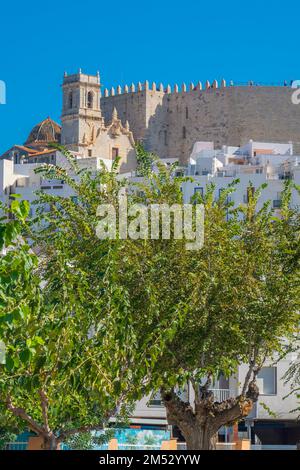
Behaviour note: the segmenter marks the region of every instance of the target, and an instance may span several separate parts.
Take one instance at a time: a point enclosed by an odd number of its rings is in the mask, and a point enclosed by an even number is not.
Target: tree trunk
[[[184,437],[185,437],[188,450],[216,450],[216,445],[218,438],[217,434],[207,425],[205,426],[196,425],[188,432],[184,433]]]
[[[50,433],[52,434],[43,437],[44,442],[43,443],[43,449],[46,450],[58,450],[59,443],[58,442],[54,434]]]
[[[161,393],[164,404],[166,408],[168,423],[172,425],[176,425],[180,430],[186,441],[188,450],[215,450],[218,437],[218,431],[221,427],[238,421],[248,415],[252,408],[253,404],[258,399],[259,391],[254,380],[249,385],[246,396],[241,395],[237,397],[228,399],[221,402],[215,402],[212,391],[204,391],[195,404],[194,408],[187,402],[183,402],[176,394],[174,390],[166,391],[162,390]]]
[[[166,393],[162,390],[162,396],[167,412],[167,418],[169,423],[177,426],[180,430],[186,441],[188,451],[189,450],[211,450],[216,449],[218,427],[214,426],[215,419],[210,415],[209,410],[204,407],[202,407],[195,412],[189,403],[184,402],[172,391]]]

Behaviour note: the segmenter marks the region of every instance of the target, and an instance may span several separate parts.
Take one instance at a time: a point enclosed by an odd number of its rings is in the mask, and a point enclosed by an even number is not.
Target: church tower
[[[61,143],[71,150],[81,153],[84,157],[89,157],[93,156],[93,146],[96,139],[104,125],[104,120],[101,113],[100,106],[100,77],[98,72],[96,76],[84,74],[79,70],[78,74],[68,75],[65,73],[62,86],[63,90],[63,106],[61,119],[62,125]]]

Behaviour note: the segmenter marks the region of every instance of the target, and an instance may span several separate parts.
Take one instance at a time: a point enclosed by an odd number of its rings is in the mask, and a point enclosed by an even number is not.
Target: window
[[[167,139],[168,140],[167,138],[169,137],[167,136],[167,132],[168,131],[164,130],[164,145],[167,145],[168,143]]]
[[[88,92],[87,97],[87,107],[91,109],[92,107],[93,109],[93,94],[90,90],[90,92]]]
[[[160,392],[158,392],[153,395],[152,396],[149,402],[149,406],[152,407],[161,407],[163,406],[163,402],[162,401]]]
[[[275,200],[273,200],[273,208],[276,209],[280,209],[282,206],[282,201],[279,199]]]
[[[191,199],[191,201],[194,205],[195,204],[199,202],[199,197],[200,195],[200,200],[202,199],[204,194],[204,190],[203,187],[194,187],[194,195]]]
[[[186,128],[187,127],[183,126],[182,131],[182,135],[183,139],[186,139]]]
[[[119,148],[113,147],[112,150],[112,158],[113,160],[117,157],[119,156]]]
[[[281,208],[282,204],[282,192],[277,192],[277,196],[275,200],[273,200],[273,208]]]
[[[91,157],[92,157],[92,150],[90,149],[88,149],[88,156]]]
[[[232,199],[231,198],[229,195],[227,195],[225,201],[226,204],[230,203]],[[219,198],[221,197],[222,193],[223,192],[225,188],[220,188],[219,191]]]
[[[73,108],[73,92],[70,92],[68,98],[68,108],[71,109]]]
[[[199,193],[200,193],[202,197],[203,195],[203,187],[195,187],[194,190],[194,194]]]
[[[266,395],[276,395],[277,393],[277,371],[276,367],[263,367],[260,371],[257,376],[258,382],[258,386],[261,394]]]
[[[187,106],[185,111],[186,117],[187,120],[189,117],[189,111]]]

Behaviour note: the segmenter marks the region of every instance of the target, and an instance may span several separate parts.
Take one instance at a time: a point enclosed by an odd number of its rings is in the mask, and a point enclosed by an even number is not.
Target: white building
[[[296,184],[300,185],[300,156],[293,155],[293,144],[263,143],[250,141],[242,147],[233,147],[225,146],[220,150],[213,150],[213,142],[209,148],[198,150],[200,143],[196,143],[190,159],[186,174],[193,177],[194,181],[183,183],[183,189],[184,199],[186,203],[190,201],[193,195],[197,192],[204,194],[206,186],[213,182],[216,186],[216,196],[233,181],[238,179],[236,190],[230,197],[236,205],[247,202],[247,190],[251,181],[255,189],[267,182],[267,187],[263,192],[259,204],[259,208],[269,199],[274,209],[280,208],[281,194],[285,179],[292,179]],[[298,192],[293,190],[293,204],[296,206],[300,204],[300,197]]]

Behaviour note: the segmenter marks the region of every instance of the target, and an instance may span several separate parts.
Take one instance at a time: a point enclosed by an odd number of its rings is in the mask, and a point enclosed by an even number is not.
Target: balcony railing
[[[216,389],[210,389],[211,393],[212,391],[214,395],[214,401],[219,402],[221,402],[231,397],[229,396],[234,396],[234,391],[230,389],[220,389],[214,388]],[[159,391],[157,393],[153,395],[151,399],[149,401],[149,407],[160,407],[158,408],[164,407]],[[183,391],[178,392],[178,396],[184,401],[188,401],[189,399],[187,390],[183,390]]]
[[[226,400],[232,396],[232,391],[229,389],[210,389],[210,391],[212,391],[214,395],[214,401],[219,402]]]

